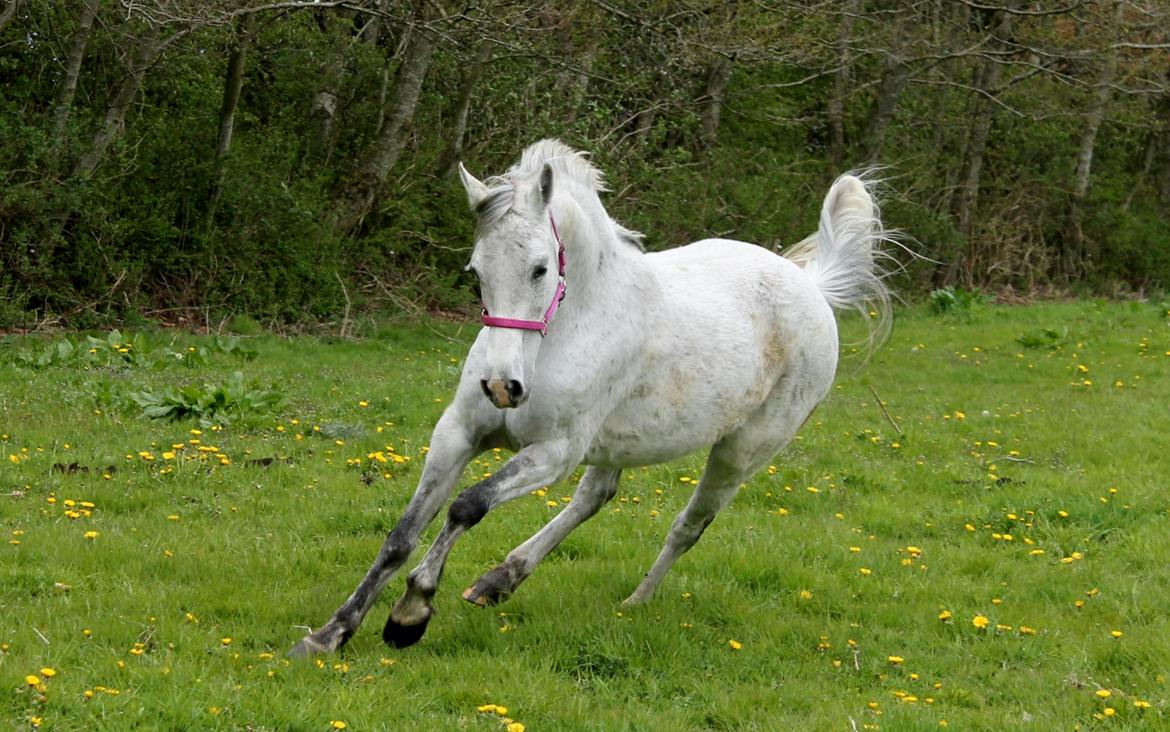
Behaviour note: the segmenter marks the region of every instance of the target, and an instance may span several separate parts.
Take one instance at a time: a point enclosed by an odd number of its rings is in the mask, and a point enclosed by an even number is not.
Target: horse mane
[[[513,209],[517,182],[532,179],[539,176],[545,165],[550,165],[560,182],[568,181],[577,184],[596,196],[608,190],[605,186],[603,173],[589,161],[585,153],[573,149],[559,140],[550,138],[541,140],[528,146],[523,152],[519,161],[502,175],[489,177],[484,181],[489,190],[476,209],[481,227],[494,223]],[[625,227],[610,218],[615,235],[624,242],[644,251],[643,234]]]

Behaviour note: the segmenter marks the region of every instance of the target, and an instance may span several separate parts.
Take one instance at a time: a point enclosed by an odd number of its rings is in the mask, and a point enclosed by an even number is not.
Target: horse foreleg
[[[434,611],[431,601],[436,591],[448,556],[455,543],[462,534],[480,521],[492,508],[559,479],[571,467],[565,446],[560,443],[541,443],[524,448],[490,477],[463,491],[450,506],[446,522],[425,556],[407,578],[407,589],[393,607],[383,631],[383,638],[387,643],[400,648],[411,645],[421,638]]]
[[[598,512],[602,506],[616,495],[620,469],[606,469],[590,467],[580,481],[568,506],[530,538],[512,551],[502,563],[483,575],[463,593],[463,598],[481,606],[498,602],[512,593],[521,582],[529,576],[539,562],[578,526]]]
[[[457,419],[440,419],[433,434],[419,486],[400,519],[390,532],[370,569],[355,590],[324,626],[306,636],[288,652],[291,657],[302,657],[310,654],[333,652],[341,648],[356,631],[381,591],[413,551],[423,530],[434,518],[450,494],[456,481],[477,450],[475,442]]]

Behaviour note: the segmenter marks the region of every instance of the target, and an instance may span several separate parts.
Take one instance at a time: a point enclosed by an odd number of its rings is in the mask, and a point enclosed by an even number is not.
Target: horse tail
[[[884,280],[889,271],[885,265],[894,259],[882,249],[882,243],[891,241],[889,234],[882,225],[878,208],[866,182],[857,175],[847,174],[839,177],[832,185],[824,200],[817,232],[787,250],[783,255],[803,267],[833,309],[851,309],[860,312],[869,325],[869,346],[875,349],[888,336],[891,325],[891,293]]]

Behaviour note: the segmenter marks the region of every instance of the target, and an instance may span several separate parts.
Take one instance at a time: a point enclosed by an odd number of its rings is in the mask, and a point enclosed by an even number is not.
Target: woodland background
[[[783,247],[811,232],[826,185],[844,169],[877,166],[886,182],[885,216],[928,260],[912,262],[897,287],[909,297],[945,286],[1013,295],[1163,293],[1170,285],[1170,4],[1165,0],[856,0],[784,2],[761,0],[554,0],[542,3],[363,0],[309,2],[157,0],[0,0],[0,329],[158,321],[202,327],[242,315],[268,325],[329,321],[376,309],[470,308],[472,299],[463,270],[474,225],[453,169],[460,159],[478,176],[502,172],[535,139],[555,135],[589,152],[609,177],[608,207],[616,219],[646,233],[652,250],[715,234]]]

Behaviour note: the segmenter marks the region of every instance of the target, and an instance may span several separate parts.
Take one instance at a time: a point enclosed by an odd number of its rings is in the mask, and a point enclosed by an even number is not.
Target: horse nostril
[[[492,398],[492,393],[488,385],[488,379],[481,379],[480,383],[482,391],[488,398]]]
[[[507,383],[507,392],[514,402],[518,402],[523,394],[524,390],[522,384],[516,380],[509,380]]]

